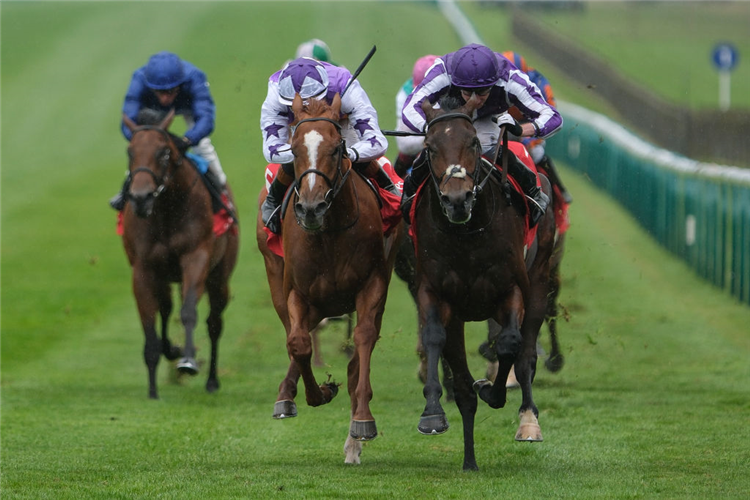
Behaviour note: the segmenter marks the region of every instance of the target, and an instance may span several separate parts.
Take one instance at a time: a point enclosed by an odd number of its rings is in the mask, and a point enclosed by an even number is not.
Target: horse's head
[[[434,109],[427,100],[422,105],[428,124],[425,140],[431,176],[443,211],[451,223],[462,224],[470,221],[472,209],[476,201],[478,166],[481,160],[481,145],[472,122],[471,116],[478,105],[478,97],[474,94],[469,101],[462,105],[457,100],[450,98],[442,99],[440,109]]]
[[[336,94],[330,107],[324,100],[311,99],[304,102],[299,95],[295,96],[292,106],[295,119],[292,125],[294,129],[291,142],[291,149],[294,156],[297,201],[294,205],[294,212],[298,223],[305,231],[316,232],[324,229],[324,218],[334,198],[343,185],[351,168],[351,162],[347,157],[339,123],[341,102],[340,96]]]
[[[173,109],[159,122],[138,125],[125,115],[123,121],[133,134],[128,148],[129,166],[131,181],[128,193],[128,198],[133,204],[135,214],[141,218],[148,217],[153,211],[155,200],[164,190],[169,179],[170,167],[180,155],[170,135],[167,131],[174,117]]]

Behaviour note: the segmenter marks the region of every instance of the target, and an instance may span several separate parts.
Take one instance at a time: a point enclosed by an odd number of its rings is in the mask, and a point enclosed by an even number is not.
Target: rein
[[[335,177],[332,179],[324,173],[314,168],[306,170],[299,175],[294,181],[292,185],[294,195],[299,198],[300,194],[298,188],[305,176],[310,175],[317,175],[322,177],[325,181],[329,188],[324,197],[327,211],[335,198],[343,188],[353,168],[351,168],[344,172],[342,170],[343,159],[346,148],[345,142],[342,135],[338,145],[338,154]],[[293,134],[295,134],[297,129],[302,123],[311,122],[327,122],[334,125],[340,136],[342,128],[338,122],[332,119],[324,117],[314,117],[301,120],[295,125]],[[357,208],[357,216],[351,223],[344,227],[335,229],[336,231],[345,230],[351,227],[359,221],[359,211],[358,194],[354,185],[354,191]],[[282,208],[282,218],[283,218],[291,197],[287,197],[284,201]],[[299,225],[300,222],[295,212],[295,217]]]

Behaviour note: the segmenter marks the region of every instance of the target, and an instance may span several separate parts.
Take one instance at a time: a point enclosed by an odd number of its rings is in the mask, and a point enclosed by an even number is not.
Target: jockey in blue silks
[[[139,68],[134,72],[124,100],[123,113],[135,122],[140,111],[144,109],[166,112],[174,107],[176,114],[183,114],[188,129],[181,140],[185,149],[190,147],[192,152],[207,164],[206,176],[213,186],[223,192],[226,188],[226,177],[214,147],[209,136],[214,130],[215,116],[215,106],[205,73],[190,63],[182,60],[175,54],[164,51],[151,56],[145,66]],[[124,208],[129,179],[123,185],[122,191],[109,202],[117,210]],[[127,140],[131,139],[132,133],[123,121],[120,129]]]
[[[471,44],[437,59],[427,72],[424,78],[407,99],[402,111],[403,123],[414,132],[423,132],[427,124],[421,105],[426,100],[435,105],[443,95],[450,95],[467,102],[474,93],[479,97],[481,104],[472,117],[482,148],[483,154],[491,158],[498,144],[500,126],[506,125],[510,133],[520,137],[549,137],[562,127],[562,118],[555,108],[545,101],[536,85],[530,81],[528,76],[502,55],[482,45]],[[518,158],[511,154],[508,161],[509,172],[518,182],[530,203],[530,225],[536,224],[546,210],[550,200],[537,184],[537,174],[525,166]],[[411,173],[404,181],[403,209],[406,213],[419,186],[429,173],[426,167],[426,155],[423,151],[416,160]],[[529,122],[519,125],[508,112],[515,105]]]
[[[381,187],[401,195],[388,175],[375,160],[383,156],[388,146],[386,138],[379,129],[377,113],[368,96],[357,80],[351,81],[352,75],[346,68],[302,56],[290,62],[283,69],[272,74],[268,81],[268,92],[261,109],[260,126],[263,136],[263,150],[265,158],[269,163],[278,163],[282,166],[271,184],[268,195],[261,207],[261,219],[271,232],[279,234],[281,227],[279,208],[286,190],[294,179],[293,156],[290,145],[291,135],[290,124],[295,120],[291,106],[296,93],[303,99],[319,99],[331,104],[336,93],[341,94],[350,82],[350,86],[341,100],[342,133],[346,143],[346,153],[355,170],[374,180]]]

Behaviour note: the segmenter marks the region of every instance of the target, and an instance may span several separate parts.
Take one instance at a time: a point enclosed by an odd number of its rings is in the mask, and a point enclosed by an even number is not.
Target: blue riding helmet
[[[328,74],[321,63],[311,58],[302,57],[292,61],[283,69],[279,79],[279,102],[285,105],[291,105],[296,94],[299,93],[302,99],[316,98],[320,99],[325,97],[328,88],[329,82]]]
[[[181,59],[177,55],[164,51],[151,56],[145,68],[146,85],[151,89],[156,90],[167,90],[177,87],[185,81],[186,76]]]
[[[493,85],[499,81],[501,77],[501,69],[494,52],[485,46],[477,44],[470,44],[460,49],[453,54],[450,71],[451,83],[454,87],[473,88],[487,87]]]

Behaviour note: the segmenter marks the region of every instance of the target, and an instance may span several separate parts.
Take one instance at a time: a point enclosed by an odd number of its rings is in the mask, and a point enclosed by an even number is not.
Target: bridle
[[[333,179],[319,170],[313,168],[305,170],[294,181],[292,185],[294,194],[298,199],[300,195],[298,187],[306,175],[317,175],[322,177],[326,183],[329,189],[324,196],[326,206],[325,211],[329,209],[333,201],[345,184],[349,175],[353,169],[351,168],[344,172],[342,168],[343,160],[346,149],[345,141],[341,133],[342,129],[341,125],[336,121],[332,119],[324,117],[314,117],[300,120],[294,127],[293,136],[298,128],[302,123],[323,121],[334,125],[341,138],[337,147],[336,173]],[[282,217],[284,216],[290,197],[286,197],[282,209]],[[354,221],[346,227],[348,228],[355,224],[359,217],[359,213]],[[295,214],[298,223],[300,223],[299,217]]]
[[[442,173],[439,177],[435,174],[429,149],[427,149],[427,161],[431,178],[435,186],[437,194],[441,193],[441,186],[448,182],[454,177],[467,176],[473,181],[473,186],[472,190],[473,196],[472,208],[476,201],[476,197],[483,189],[492,174],[493,167],[489,161],[480,154],[478,154],[473,172],[467,172],[462,168],[458,166],[454,166]],[[464,113],[446,113],[431,120],[426,127],[428,131],[433,125],[442,121],[457,119],[467,120],[469,123],[473,124],[472,118]],[[486,167],[487,172],[483,179],[478,182],[478,172],[482,171],[482,166]]]
[[[145,166],[141,166],[134,169],[130,172],[131,180],[137,173],[147,173],[152,177],[157,187],[153,192],[147,195],[155,199],[159,196],[166,190],[166,186],[169,180],[169,168],[160,179],[153,170]],[[132,136],[139,132],[147,130],[152,130],[157,131],[163,135],[169,145],[172,143],[172,136],[165,130],[157,126],[149,125],[143,125],[132,130]],[[183,157],[179,156],[175,163],[176,167],[182,164]],[[167,155],[167,161],[171,161],[171,154],[172,148],[169,148],[169,151]],[[132,199],[132,196],[128,193],[128,198]]]

